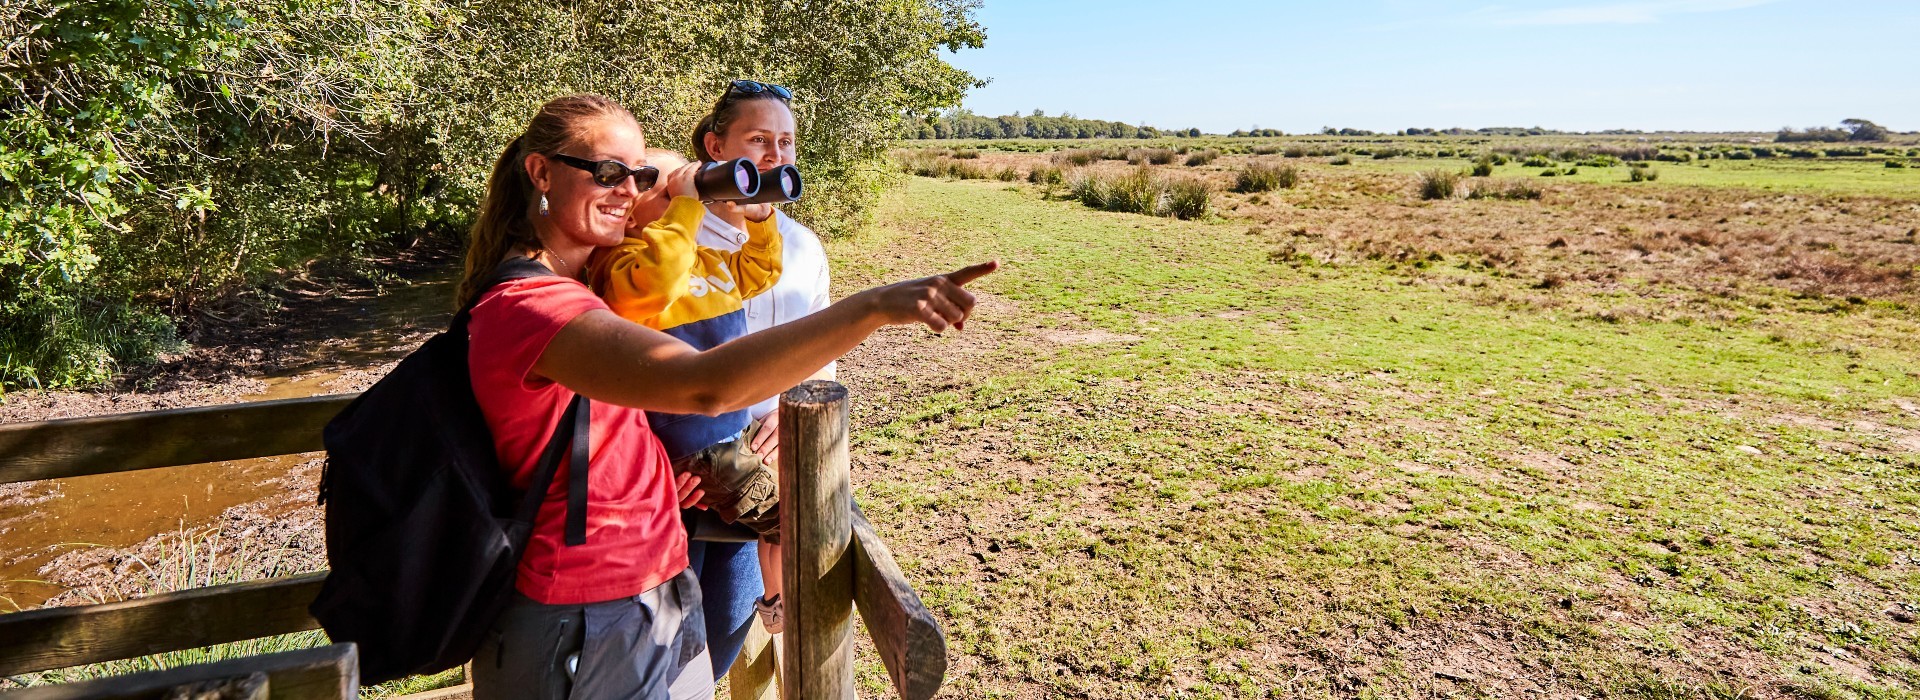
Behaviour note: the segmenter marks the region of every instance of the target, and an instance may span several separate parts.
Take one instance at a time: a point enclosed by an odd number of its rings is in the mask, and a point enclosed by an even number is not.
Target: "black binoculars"
[[[791,165],[781,165],[762,173],[755,168],[749,159],[741,159],[703,164],[695,174],[695,186],[700,199],[704,201],[731,201],[744,204],[795,202],[801,196],[802,186],[799,170]]]

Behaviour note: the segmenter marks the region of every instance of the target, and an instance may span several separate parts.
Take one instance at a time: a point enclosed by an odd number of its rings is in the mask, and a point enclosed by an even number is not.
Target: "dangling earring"
[[[549,215],[549,202],[544,192],[541,196],[539,204],[539,214],[544,217]]]

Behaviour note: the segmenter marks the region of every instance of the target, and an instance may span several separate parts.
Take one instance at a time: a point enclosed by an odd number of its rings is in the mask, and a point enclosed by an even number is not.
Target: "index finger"
[[[964,285],[997,270],[999,263],[996,259],[987,262],[968,266],[944,275],[948,280],[957,285]]]

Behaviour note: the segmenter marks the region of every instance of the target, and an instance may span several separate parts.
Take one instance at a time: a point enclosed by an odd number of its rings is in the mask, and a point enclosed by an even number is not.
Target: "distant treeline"
[[[1811,127],[1797,131],[1790,127],[1783,127],[1776,135],[1775,142],[1814,142],[1885,141],[1891,133],[1885,128],[1868,120],[1858,119],[1846,119],[1841,121],[1841,128]]]
[[[1068,113],[1051,117],[1037,109],[1027,115],[1016,114],[993,117],[979,115],[962,109],[903,124],[902,137],[910,139],[996,139],[1037,138],[1042,139],[1119,138],[1197,137],[1203,135],[1199,129],[1164,130],[1144,125],[1132,125],[1121,122],[1077,118]]]

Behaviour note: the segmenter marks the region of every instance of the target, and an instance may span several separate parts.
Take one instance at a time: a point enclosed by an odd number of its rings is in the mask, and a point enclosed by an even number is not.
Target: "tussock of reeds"
[[[1074,176],[1069,183],[1071,195],[1089,207],[1109,211],[1144,214],[1185,219],[1204,218],[1211,210],[1212,186],[1199,180],[1164,177],[1151,168],[1143,166],[1123,175],[1082,172]]]

